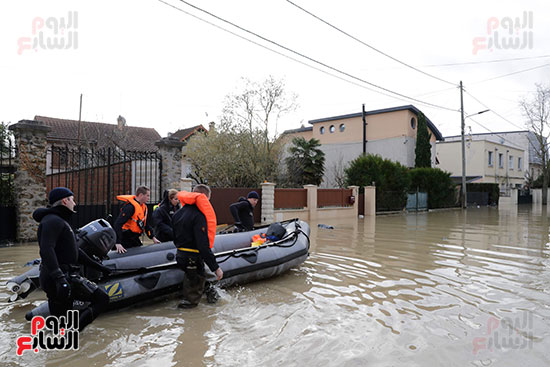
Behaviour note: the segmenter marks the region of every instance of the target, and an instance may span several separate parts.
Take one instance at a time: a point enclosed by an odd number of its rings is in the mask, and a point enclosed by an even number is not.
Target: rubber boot
[[[207,281],[205,287],[205,293],[207,298],[207,302],[211,304],[215,304],[217,302],[220,297],[216,289],[212,284],[212,283]]]
[[[204,289],[205,281],[205,277],[198,275],[197,273],[188,272],[185,277],[183,283],[183,299],[178,306],[180,308],[192,308],[197,306],[202,296]],[[190,277],[189,273],[191,273]]]
[[[93,312],[91,308],[89,307],[79,312],[79,332],[83,331],[84,328],[94,320]]]

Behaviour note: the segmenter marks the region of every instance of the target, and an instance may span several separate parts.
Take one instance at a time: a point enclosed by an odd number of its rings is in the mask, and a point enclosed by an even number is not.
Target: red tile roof
[[[207,131],[202,125],[199,125],[184,129],[181,129],[172,134],[171,137],[173,137],[177,138],[181,141],[185,141],[195,133],[198,132],[205,132]]]
[[[34,120],[42,122],[52,128],[47,137],[48,141],[74,144],[83,143],[91,144],[95,147],[99,148],[110,147],[118,147],[121,149],[131,151],[158,151],[158,147],[154,143],[162,138],[154,128],[146,128],[131,126],[124,126],[120,130],[116,124],[110,124],[95,122],[81,121],[62,119],[40,116],[35,116]]]

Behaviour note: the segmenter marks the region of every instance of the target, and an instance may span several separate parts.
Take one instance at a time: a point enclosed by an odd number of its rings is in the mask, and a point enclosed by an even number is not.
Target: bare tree
[[[536,84],[536,91],[528,97],[523,98],[520,102],[520,106],[526,119],[526,125],[535,135],[538,143],[535,150],[537,157],[541,160],[543,180],[542,189],[542,204],[547,205],[547,192],[549,180],[548,159],[549,159],[548,150],[548,143],[550,136],[550,127],[549,123],[550,109],[550,87]]]
[[[334,185],[339,188],[345,188],[346,186],[346,181],[345,170],[347,166],[344,162],[344,158],[340,155],[338,159],[331,165],[330,170],[333,176],[334,181]]]
[[[285,91],[284,82],[270,77],[260,84],[243,78],[243,85],[239,88],[237,93],[231,94],[226,97],[221,119],[215,130],[206,135],[194,137],[188,144],[185,152],[191,163],[193,172],[192,179],[206,181],[211,185],[220,187],[255,187],[265,180],[274,180],[280,176],[280,163],[283,147],[283,142],[277,138],[277,122],[280,117],[296,108],[296,96]]]

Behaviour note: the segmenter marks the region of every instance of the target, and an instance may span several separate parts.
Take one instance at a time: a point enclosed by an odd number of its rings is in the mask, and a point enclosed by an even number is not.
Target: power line
[[[195,9],[243,31],[274,45],[317,64],[365,84],[375,87],[384,91],[421,104],[450,111],[456,112],[457,110],[417,99],[375,84],[334,67],[292,49],[246,29],[236,24],[222,18],[212,13],[187,2],[183,0],[177,0]],[[176,7],[162,0],[157,1],[190,15],[192,15]],[[195,16],[194,16],[196,19],[201,19]],[[374,92],[380,93],[378,90]],[[212,24],[209,21],[208,24]]]
[[[430,77],[448,84],[456,86],[457,84],[448,81],[428,73],[423,71],[400,60],[372,46],[352,35],[328,22],[293,2],[289,0],[286,0],[287,2],[318,20],[324,23],[330,27],[347,36],[367,47],[407,67],[418,72]]]
[[[470,93],[469,92],[465,90],[465,94],[466,93],[472,98],[482,105],[483,106],[488,109],[493,113],[505,121],[514,126],[520,129],[524,129],[524,127],[521,127],[512,122],[500,114],[496,111],[492,109],[488,106],[482,102]]]
[[[521,70],[506,74],[498,76],[483,80],[471,83],[470,84],[470,85],[475,84],[477,84],[505,77],[518,74],[521,73],[545,67],[550,66],[550,63],[546,64],[545,64],[530,68]]]
[[[528,60],[546,58],[550,58],[550,55],[542,55],[540,56],[527,57],[517,58],[501,59],[482,61],[463,62],[459,63],[455,63],[437,64],[422,65],[421,67],[447,67],[454,66],[473,65],[484,64],[495,63],[515,61]]]
[[[177,7],[162,0],[157,0],[164,4],[188,15],[192,17],[217,28],[228,33],[260,47],[308,67],[353,85],[370,91],[376,93],[395,99],[405,101],[409,101],[408,99],[397,97],[374,89],[350,80],[344,78],[336,74],[327,71],[298,59],[291,56],[278,51],[274,49],[250,39],[218,25],[202,18]]]

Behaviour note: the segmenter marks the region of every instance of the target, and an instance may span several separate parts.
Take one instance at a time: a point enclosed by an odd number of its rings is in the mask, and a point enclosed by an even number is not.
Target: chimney
[[[125,125],[126,127],[126,122],[125,118],[120,115],[119,116],[117,119],[118,129],[121,130],[122,130]]]
[[[215,122],[213,121],[212,120],[209,124],[209,131],[214,131],[215,129]]]

